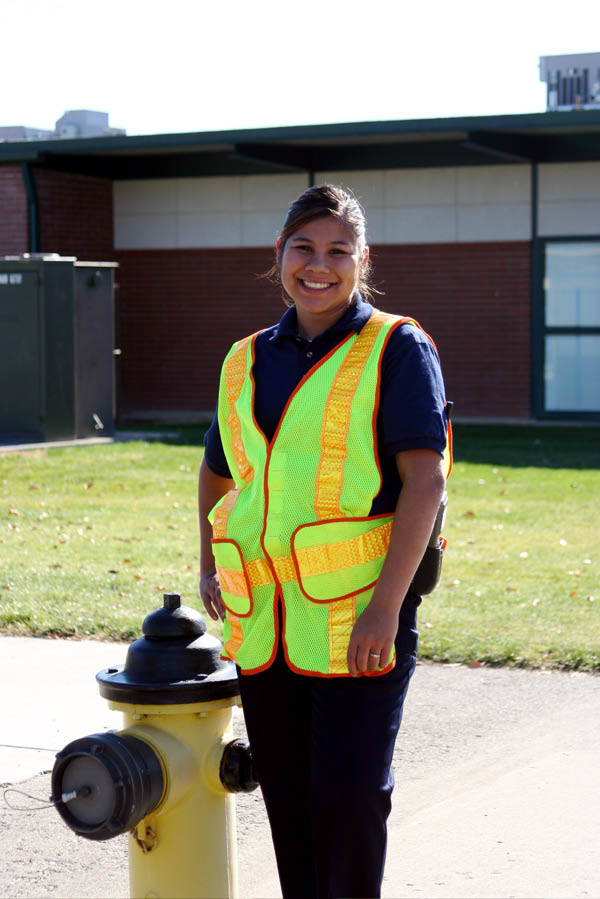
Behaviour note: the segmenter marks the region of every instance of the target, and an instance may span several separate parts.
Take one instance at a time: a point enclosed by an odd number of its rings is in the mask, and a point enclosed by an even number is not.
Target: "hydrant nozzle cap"
[[[176,593],[166,593],[164,597],[163,607],[155,610],[145,617],[142,627],[142,631],[145,636],[160,639],[189,636],[203,636],[206,631],[206,624],[198,611],[186,606],[181,606],[181,595]]]
[[[181,595],[178,593],[165,593],[163,607],[170,610],[174,610],[180,608],[181,604]]]
[[[194,702],[207,702],[235,696],[238,692],[237,676],[234,664],[222,658],[223,647],[219,639],[207,633],[205,621],[197,610],[181,604],[181,596],[176,593],[166,593],[164,597],[164,604],[147,615],[142,626],[143,636],[129,646],[125,665],[99,672],[97,676],[101,695],[110,700],[133,703],[158,705]]]

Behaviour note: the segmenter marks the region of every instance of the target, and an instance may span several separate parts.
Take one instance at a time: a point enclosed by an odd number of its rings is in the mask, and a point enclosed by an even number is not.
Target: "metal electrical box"
[[[37,256],[0,257],[0,438],[9,442],[48,441],[114,434],[115,402],[115,292],[114,276],[117,262],[80,262],[74,257],[41,254]]]

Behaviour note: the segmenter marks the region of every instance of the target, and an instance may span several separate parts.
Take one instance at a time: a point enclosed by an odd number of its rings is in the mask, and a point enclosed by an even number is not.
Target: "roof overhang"
[[[600,110],[577,110],[566,112],[459,118],[331,124],[230,131],[12,142],[0,143],[0,165],[25,162],[50,169],[117,179],[126,179],[380,169],[527,163],[575,162],[600,160]]]

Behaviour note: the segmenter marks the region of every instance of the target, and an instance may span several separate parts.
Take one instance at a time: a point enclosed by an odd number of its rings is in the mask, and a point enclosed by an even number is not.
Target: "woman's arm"
[[[355,624],[348,648],[348,667],[351,675],[355,676],[367,670],[379,668],[378,660],[368,653],[380,653],[383,667],[391,653],[398,626],[398,617],[401,606],[428,542],[446,483],[442,457],[435,451],[424,449],[399,452],[395,456],[402,487],[395,512],[388,553],[370,603]]]
[[[200,469],[198,487],[198,500],[200,535],[200,594],[208,615],[214,620],[225,619],[225,609],[221,600],[220,590],[211,543],[212,535],[212,527],[208,519],[208,513],[221,498],[236,485],[232,479],[222,477],[213,473],[203,458]]]

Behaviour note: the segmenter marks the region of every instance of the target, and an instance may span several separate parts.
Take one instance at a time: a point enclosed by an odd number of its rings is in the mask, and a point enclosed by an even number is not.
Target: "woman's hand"
[[[397,470],[403,485],[395,512],[387,555],[369,605],[355,623],[348,648],[348,667],[351,675],[356,676],[361,673],[386,667],[397,631],[399,611],[426,547],[445,486],[445,476],[442,457],[435,451],[422,449],[396,453]]]
[[[225,618],[226,611],[221,598],[220,586],[216,570],[212,570],[201,575],[200,582],[200,595],[207,613],[215,621],[219,619],[223,621]]]
[[[386,667],[392,651],[398,627],[398,611],[391,603],[389,609],[384,605],[379,605],[371,602],[363,612],[354,625],[348,648],[347,656],[348,668],[351,675],[356,676],[364,672]]]

